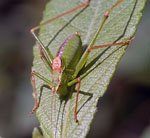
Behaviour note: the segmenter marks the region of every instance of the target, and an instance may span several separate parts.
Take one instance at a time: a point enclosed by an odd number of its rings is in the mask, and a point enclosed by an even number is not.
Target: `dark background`
[[[32,98],[32,87],[30,83],[30,75],[33,58],[33,46],[35,42],[29,32],[31,28],[38,24],[42,18],[42,12],[47,1],[45,0],[0,0],[0,137],[11,138],[31,138],[33,127],[40,125],[34,115],[28,117],[28,114],[34,106],[34,101]],[[99,100],[99,107],[87,138],[150,138],[150,64],[150,4],[148,1],[143,13],[143,17],[139,25],[134,42],[129,46],[125,55],[119,64],[118,68],[104,97]]]

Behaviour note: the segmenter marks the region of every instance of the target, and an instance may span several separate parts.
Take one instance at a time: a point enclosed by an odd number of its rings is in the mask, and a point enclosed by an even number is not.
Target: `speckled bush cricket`
[[[32,113],[36,111],[36,110],[39,106],[38,101],[34,76],[35,76],[41,79],[46,83],[47,83],[52,91],[53,97],[54,95],[55,98],[57,93],[61,97],[65,96],[69,94],[68,88],[73,85],[77,83],[78,83],[76,98],[75,108],[74,113],[74,118],[75,122],[78,122],[77,115],[77,110],[79,93],[82,76],[78,75],[81,70],[84,66],[91,51],[95,49],[106,47],[126,45],[130,43],[134,38],[132,38],[129,40],[122,42],[116,43],[97,46],[94,46],[94,45],[99,34],[110,14],[112,10],[120,4],[124,0],[119,0],[114,6],[105,13],[102,21],[95,35],[85,51],[83,54],[82,43],[80,36],[80,34],[76,32],[75,34],[69,35],[60,47],[57,53],[55,58],[54,59],[51,53],[43,44],[37,36],[36,37],[35,31],[41,27],[61,17],[71,13],[79,9],[90,5],[90,0],[87,0],[87,1],[79,6],[53,18],[31,29],[31,33],[35,38],[39,44],[40,46],[40,56],[46,65],[47,66],[52,69],[52,81],[49,80],[44,77],[37,72],[33,71],[31,73],[31,79],[33,84],[35,99],[35,105],[33,109],[32,108]]]

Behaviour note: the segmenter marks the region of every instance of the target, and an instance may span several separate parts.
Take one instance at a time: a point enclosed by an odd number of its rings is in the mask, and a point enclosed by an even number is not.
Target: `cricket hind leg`
[[[116,4],[111,7],[113,8],[111,8],[105,12],[104,16],[101,23],[100,24],[100,25],[95,35],[90,43],[90,44],[85,51],[82,56],[78,64],[77,65],[76,70],[73,76],[73,78],[74,80],[77,76],[80,70],[82,69],[86,62],[88,58],[90,52],[95,43],[97,38],[103,27],[103,26],[108,18],[110,14],[114,9],[115,8],[120,5],[123,1],[124,0],[119,0]]]
[[[77,92],[76,96],[76,100],[74,114],[74,118],[75,122],[77,122],[78,124],[77,114],[78,100],[79,96],[79,92],[81,83],[81,79],[82,79],[86,76],[82,75],[81,76],[75,79],[74,79],[68,83],[68,86],[72,86],[73,84],[78,83]],[[88,48],[87,53],[87,55],[90,51],[91,53],[91,50],[98,49],[99,48],[108,47],[120,45],[126,45],[133,41],[134,37],[129,40],[122,42],[110,44],[105,45],[95,46],[91,48]]]
[[[38,73],[39,72],[32,71],[31,74],[31,80],[33,85],[35,100],[35,104],[34,108],[33,108],[31,113],[33,113],[38,109],[41,95],[43,94],[41,93],[40,92],[39,103],[38,100],[37,92],[36,88],[35,79],[34,75],[35,76],[39,78],[45,82],[45,83],[49,85],[49,88],[51,88],[52,82],[47,79],[43,76]]]
[[[63,13],[51,19],[50,19],[43,23],[31,29],[30,31],[33,36],[41,46],[43,50],[44,54],[45,52],[45,57],[47,58],[50,63],[52,63],[53,59],[53,57],[51,53],[48,49],[48,48],[44,46],[44,45],[37,35],[36,36],[35,31],[42,27],[43,26],[57,19],[73,12],[81,8],[88,6],[90,4],[90,0],[87,0],[86,2],[78,6],[77,7]]]
[[[108,44],[104,45],[94,46],[90,48],[88,48],[87,53],[92,52],[90,51],[95,49],[107,47],[118,46],[122,46],[127,45],[133,41],[135,37],[132,37],[132,38],[126,41],[124,41],[117,43]]]
[[[79,93],[81,82],[81,80],[86,76],[82,75],[81,76],[75,79],[74,79],[68,83],[68,85],[69,87],[76,83],[78,83],[77,93],[76,97],[76,101],[74,115],[74,119],[77,123],[78,122],[77,115],[77,111],[78,101]],[[134,37],[126,41],[117,43],[110,44],[104,45],[96,46],[89,48],[88,47],[87,54],[90,52],[92,51],[90,50],[98,49],[99,48],[108,47],[122,45],[126,45],[130,43],[134,40]]]

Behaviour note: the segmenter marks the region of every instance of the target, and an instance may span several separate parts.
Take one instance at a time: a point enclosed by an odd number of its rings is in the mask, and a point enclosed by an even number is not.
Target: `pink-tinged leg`
[[[130,43],[134,40],[135,37],[134,37],[129,40],[122,42],[110,44],[102,45],[96,46],[89,48],[87,52],[89,53],[90,51],[95,49],[107,47],[116,46],[120,46],[118,45],[122,46],[120,45],[126,45]]]
[[[40,58],[43,62],[47,68],[47,69],[51,71],[51,65],[48,61],[48,60],[45,55],[41,46],[39,44],[40,57]]]
[[[31,79],[33,84],[34,92],[35,100],[35,104],[34,108],[33,108],[31,113],[34,113],[38,108],[39,107],[37,94],[36,89],[35,80],[34,75],[34,71],[32,71],[31,74]]]
[[[48,84],[50,89],[52,88],[52,82],[44,77],[45,76],[40,75],[38,72],[34,71],[32,71],[31,74],[31,80],[33,85],[35,100],[35,104],[34,108],[33,108],[31,113],[33,113],[37,110],[39,106],[37,94],[35,80],[34,76],[35,76],[42,80],[47,84]],[[41,92],[41,94],[42,94],[42,93]],[[40,96],[41,96],[41,95],[40,94]],[[40,97],[39,98],[40,100]],[[40,102],[40,101],[39,100],[39,102]]]
[[[121,5],[119,4],[125,0],[121,0],[119,1],[110,9],[106,12],[104,16],[107,17],[108,17],[112,10],[118,6],[119,5]]]
[[[77,92],[76,99],[75,109],[74,114],[74,118],[75,122],[78,122],[77,116],[77,112],[78,102],[79,93],[81,81],[80,78],[81,77],[77,78],[78,84]]]
[[[31,29],[30,32],[40,45],[42,48],[44,52],[46,58],[48,62],[52,63],[53,59],[53,57],[51,53],[52,52],[49,52],[41,41],[35,33],[35,31],[39,29],[41,27],[59,18],[69,14],[81,8],[88,6],[90,2],[90,0],[87,0],[86,2],[74,8],[59,15],[51,19],[50,19],[43,23]]]
[[[33,28],[32,28],[30,32],[32,33],[30,34],[33,34],[35,30],[39,29],[40,27],[45,25],[59,18],[69,14],[81,8],[88,6],[90,4],[90,0],[87,0],[86,2],[80,5],[79,6],[74,8],[59,15],[51,19],[50,19],[43,23]]]

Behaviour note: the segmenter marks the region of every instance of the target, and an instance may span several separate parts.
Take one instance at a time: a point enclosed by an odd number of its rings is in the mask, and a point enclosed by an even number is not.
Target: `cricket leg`
[[[41,79],[50,86],[51,89],[52,83],[52,82],[47,79],[38,73],[39,72],[32,71],[31,74],[31,80],[33,85],[35,98],[35,104],[34,108],[33,108],[31,113],[33,113],[37,110],[39,106],[37,94],[35,81],[34,75],[35,76]]]
[[[77,112],[78,100],[80,87],[81,81],[82,78],[83,80],[84,75],[81,75],[81,76],[77,78],[72,80],[73,81],[68,82],[68,87],[72,86],[73,84],[78,83],[77,93],[76,97],[76,101],[74,114],[74,118],[75,122],[78,122],[77,116]],[[120,45],[126,45],[133,41],[134,39],[134,37],[129,40],[122,42],[110,44],[104,45],[96,46],[89,48],[88,49],[86,54],[89,54],[91,51],[92,50],[105,47],[108,47]]]
[[[94,45],[98,36],[101,31],[103,27],[103,26],[108,18],[110,14],[113,9],[120,5],[121,2],[123,2],[123,0],[119,0],[113,7],[106,11],[106,13],[104,15],[102,22],[100,24],[100,28],[99,26],[98,30],[95,35],[93,39],[86,50],[85,51],[80,60],[76,68],[76,70],[73,76],[74,80],[76,78],[80,70],[82,69],[86,62],[89,54],[91,52],[88,52],[90,48],[92,48]]]
[[[77,7],[72,9],[57,16],[51,19],[50,19],[43,23],[35,27],[30,30],[31,33],[37,41],[41,46],[43,50],[43,52],[44,52],[46,57],[51,64],[53,60],[53,57],[51,53],[48,49],[48,47],[47,49],[35,33],[36,30],[45,25],[61,17],[71,13],[81,8],[88,6],[90,2],[90,0],[87,0],[86,2],[82,4]]]
[[[79,76],[77,79],[78,85],[76,97],[76,101],[74,113],[74,118],[75,122],[78,122],[77,116],[77,112],[78,102],[79,93],[81,81]]]
[[[51,81],[50,81],[43,76],[38,73],[39,72],[32,71],[31,74],[31,80],[33,85],[35,98],[35,104],[34,108],[33,108],[31,113],[34,113],[39,106],[37,94],[36,89],[35,79],[34,76],[38,77],[39,78],[49,85],[51,86],[52,82],[51,84]],[[49,71],[50,69],[51,71],[51,66],[46,58],[42,48],[39,44],[40,57],[41,59],[45,64]]]
[[[86,50],[85,56],[89,55],[89,53],[93,50],[106,47],[118,46],[122,46],[127,45],[133,41],[135,37],[132,37],[132,38],[126,41],[124,41],[116,43],[109,44],[96,46],[91,47]],[[74,80],[71,82],[69,82],[70,84],[75,83],[77,82]]]
[[[52,65],[51,67],[50,61],[49,63],[48,60],[45,55],[41,46],[39,44],[40,57],[40,58],[43,62],[49,71],[53,70],[52,69]]]
[[[83,76],[79,77],[73,80],[68,83],[68,86],[72,86],[73,84],[78,83],[77,91],[76,98],[75,108],[74,113],[74,118],[75,122],[78,122],[77,115],[77,111],[78,103],[79,93],[81,82],[82,77]]]
[[[31,29],[31,33],[35,32],[36,30],[45,25],[59,18],[69,14],[81,8],[88,6],[90,4],[90,0],[87,0],[86,2],[74,8],[59,15],[46,21],[43,23]]]
[[[95,49],[107,47],[117,46],[121,45],[119,46],[127,45],[133,41],[135,37],[132,37],[132,38],[126,41],[121,41],[123,42],[109,44],[96,46],[89,48],[88,47],[87,53],[92,52],[90,51]]]

